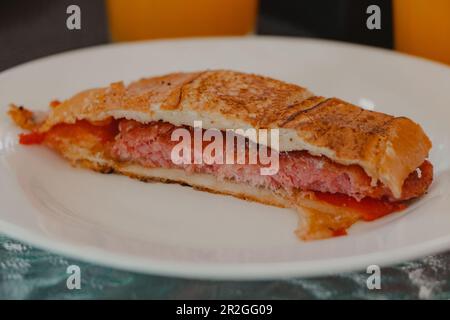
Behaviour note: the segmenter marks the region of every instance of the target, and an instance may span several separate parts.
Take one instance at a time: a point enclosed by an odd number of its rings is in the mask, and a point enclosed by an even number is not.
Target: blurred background
[[[112,42],[148,39],[204,36],[257,34],[325,38],[388,48],[421,56],[450,64],[450,0],[269,0],[77,0],[36,0],[32,1],[20,0],[0,0],[0,70],[43,56],[76,48]],[[66,26],[67,6],[77,4],[81,10],[81,30],[69,30]],[[368,6],[376,4],[381,8],[381,29],[369,30],[366,26],[366,21],[370,14],[366,13]]]

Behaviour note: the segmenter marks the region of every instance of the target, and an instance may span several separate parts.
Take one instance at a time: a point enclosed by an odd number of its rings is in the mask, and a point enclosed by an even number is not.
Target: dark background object
[[[0,0],[0,70],[47,55],[77,48],[90,46],[108,42],[108,32],[106,15],[103,0]],[[80,5],[82,26],[80,30],[68,30],[66,26],[66,20],[68,16],[66,12],[67,7],[72,4]]]
[[[107,22],[104,0],[0,0],[0,70],[43,56],[72,49],[105,43],[109,41]],[[260,0],[260,8],[257,29],[258,34],[314,37],[332,39],[378,46],[392,48],[392,19],[391,0]],[[66,8],[72,4],[78,4],[81,9],[82,29],[75,31],[66,29]],[[367,30],[366,25],[366,8],[372,4],[377,4],[381,7],[382,30]]]
[[[377,46],[388,48],[393,48],[392,15],[392,0],[299,0],[295,1],[291,0],[260,0],[260,7],[258,29],[259,34],[299,36],[305,36],[338,40]],[[366,12],[368,6],[376,4],[381,8],[381,30],[369,30],[366,26],[366,21],[369,16]]]

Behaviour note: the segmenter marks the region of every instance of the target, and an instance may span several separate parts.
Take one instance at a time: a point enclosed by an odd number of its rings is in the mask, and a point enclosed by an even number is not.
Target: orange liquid
[[[113,41],[128,41],[144,39],[165,38],[195,36],[234,35],[243,35],[251,33],[254,29],[257,10],[257,0],[134,0],[130,1],[120,0],[108,0],[107,5],[110,33]]]
[[[450,0],[394,0],[394,12],[395,46],[397,50],[450,64]]]

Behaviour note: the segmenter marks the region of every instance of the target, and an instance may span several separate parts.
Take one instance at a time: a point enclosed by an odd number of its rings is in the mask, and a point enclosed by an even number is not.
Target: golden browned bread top
[[[79,119],[98,121],[109,117],[133,119],[144,123],[159,120],[170,122],[176,125],[193,125],[193,120],[202,120],[204,128],[230,129],[245,128],[280,128],[280,151],[306,150],[315,155],[323,155],[339,163],[347,165],[354,164],[360,165],[375,182],[380,181],[391,189],[395,197],[400,197],[403,182],[409,174],[419,166],[428,155],[432,144],[419,125],[407,118],[390,116],[382,113],[366,110],[336,98],[327,99],[323,97],[315,96],[305,88],[266,77],[238,72],[222,70],[186,73],[176,73],[139,80],[126,86],[122,82],[114,83],[108,87],[84,91],[65,101],[51,112],[40,128],[42,132],[49,130],[53,125],[61,122],[72,123]]]

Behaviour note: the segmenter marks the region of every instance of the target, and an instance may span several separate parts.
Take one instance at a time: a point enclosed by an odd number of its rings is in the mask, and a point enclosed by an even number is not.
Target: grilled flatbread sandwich
[[[421,196],[427,191],[433,179],[433,167],[427,159],[432,143],[418,124],[407,118],[366,110],[337,98],[328,98],[317,96],[300,86],[257,75],[225,70],[200,72],[176,73],[142,79],[127,85],[121,82],[113,83],[108,87],[86,90],[62,102],[53,101],[49,112],[43,120],[25,108],[11,105],[9,114],[18,126],[30,132],[19,135],[21,145],[41,144],[57,152],[74,165],[105,173],[118,173],[145,181],[178,183],[191,186],[199,190],[234,196],[243,199],[297,210],[300,218],[296,233],[302,240],[319,239],[346,234],[346,229],[359,220],[370,221],[405,208],[412,200]],[[262,176],[259,163],[218,164],[214,163],[181,164],[173,162],[172,151],[178,142],[172,140],[174,131],[183,128],[192,133],[195,121],[201,121],[203,130],[213,129],[222,133],[234,129],[275,130],[279,132],[277,149],[271,149],[278,154],[279,168],[275,174]],[[260,143],[246,139],[246,145]]]

